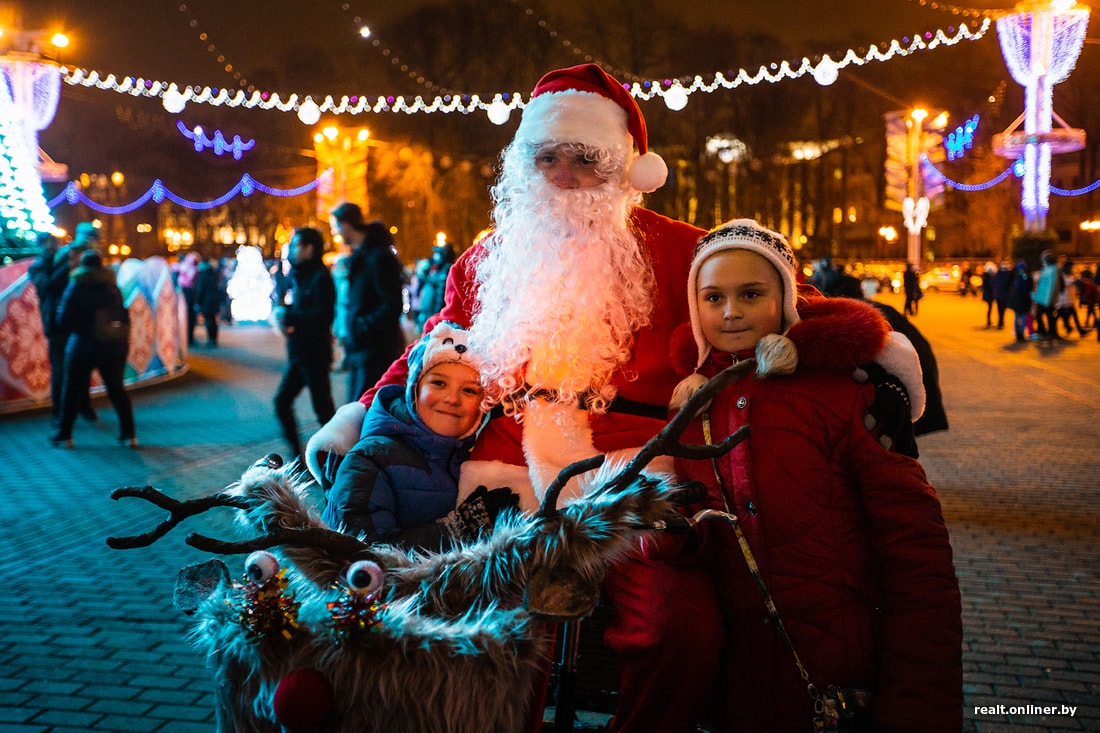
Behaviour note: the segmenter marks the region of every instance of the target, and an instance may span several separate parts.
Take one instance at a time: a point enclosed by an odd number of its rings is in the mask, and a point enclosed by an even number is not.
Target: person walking
[[[1068,335],[1071,331],[1071,319],[1080,337],[1084,337],[1089,329],[1084,328],[1081,323],[1077,311],[1077,301],[1078,281],[1073,272],[1074,264],[1072,260],[1066,260],[1063,264],[1061,270],[1061,288],[1056,303],[1056,318],[1061,320]]]
[[[1049,250],[1045,250],[1041,256],[1042,265],[1040,270],[1032,297],[1034,303],[1036,307],[1036,319],[1038,331],[1041,338],[1048,340],[1055,340],[1063,338],[1058,335],[1056,312],[1058,299],[1061,292],[1063,280],[1061,274],[1057,268],[1055,255]]]
[[[49,233],[38,236],[39,254],[28,269],[28,277],[35,288],[38,299],[43,331],[47,341],[50,376],[51,429],[60,426],[61,401],[65,344],[68,337],[57,328],[57,309],[69,280],[69,269],[67,260],[56,257],[59,246],[58,240]]]
[[[211,347],[217,347],[218,329],[218,312],[222,302],[222,294],[219,287],[219,273],[217,260],[211,258],[202,262],[199,266],[195,281],[194,308],[197,314],[202,315],[207,335],[207,345]]]
[[[288,361],[274,399],[275,412],[293,456],[301,456],[301,442],[292,404],[304,387],[309,389],[313,409],[321,425],[332,418],[335,411],[329,375],[333,357],[331,328],[335,309],[335,289],[332,277],[323,262],[324,240],[318,229],[306,227],[296,229],[291,239],[288,254],[292,268],[277,292],[278,303],[275,319],[286,337]]]
[[[996,271],[993,276],[993,295],[998,317],[997,328],[1000,330],[1004,328],[1005,320],[1005,312],[1008,308],[1009,296],[1014,278],[1014,274],[1007,261],[1001,260]]]
[[[903,313],[907,316],[916,316],[918,311],[918,303],[922,296],[919,279],[919,275],[912,263],[906,263],[903,275],[903,287],[905,298]]]
[[[198,273],[200,258],[197,252],[189,252],[181,257],[176,270],[176,282],[184,296],[187,310],[187,347],[193,347],[195,342],[194,332],[197,324],[197,315],[195,295],[195,285]]]
[[[122,383],[129,346],[130,317],[116,282],[114,271],[103,266],[102,257],[90,248],[81,255],[79,267],[73,272],[58,309],[57,328],[67,336],[64,363],[64,376],[59,427],[49,437],[50,444],[73,446],[72,432],[81,397],[86,395],[92,370],[98,370],[119,422],[118,440],[120,444],[138,447],[131,401]]]
[[[1014,311],[1014,329],[1016,342],[1023,342],[1027,340],[1025,331],[1032,308],[1032,300],[1033,278],[1025,260],[1020,259],[1017,263],[1013,276],[1013,282],[1010,288],[1008,300],[1008,307]]]
[[[348,265],[345,352],[345,362],[348,372],[348,402],[354,401],[377,382],[393,362],[401,356],[405,348],[405,340],[400,321],[403,309],[402,284],[402,265],[393,248],[393,238],[385,224],[379,220],[365,224],[360,206],[345,202],[332,211],[332,228],[353,248]]]
[[[986,306],[986,321],[985,328],[992,328],[992,315],[995,301],[994,286],[994,280],[996,272],[996,266],[991,262],[987,262],[983,268],[981,279],[981,297]]]

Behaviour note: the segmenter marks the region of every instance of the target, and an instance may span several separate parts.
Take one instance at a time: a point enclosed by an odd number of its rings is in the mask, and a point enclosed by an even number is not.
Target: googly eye
[[[366,594],[373,594],[381,588],[383,581],[383,571],[377,563],[369,560],[361,560],[352,564],[347,572],[348,585],[355,591]]]
[[[258,585],[264,584],[278,573],[280,567],[279,560],[271,553],[263,550],[254,552],[247,557],[245,564],[245,574],[248,579]]]

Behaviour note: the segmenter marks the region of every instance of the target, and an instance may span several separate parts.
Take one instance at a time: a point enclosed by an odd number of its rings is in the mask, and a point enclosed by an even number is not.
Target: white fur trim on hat
[[[628,113],[612,100],[599,94],[574,90],[540,94],[528,102],[524,109],[515,139],[533,145],[542,145],[548,143],[577,143],[601,149],[627,157],[633,149],[633,144],[627,128]]]
[[[907,337],[897,331],[890,331],[884,348],[872,359],[888,372],[901,380],[909,395],[912,421],[919,419],[925,410],[926,396],[919,356]]]
[[[532,145],[575,143],[606,151],[622,159],[625,165],[625,178],[635,190],[647,193],[660,188],[667,179],[667,166],[660,156],[650,150],[641,156],[633,156],[634,143],[628,129],[628,114],[618,103],[600,94],[575,90],[543,93],[529,101],[525,108],[514,140]]]
[[[711,347],[704,338],[699,319],[697,296],[698,271],[703,262],[718,252],[742,249],[754,252],[764,257],[774,266],[778,273],[783,287],[783,326],[784,332],[800,320],[796,307],[797,297],[797,283],[795,279],[795,262],[792,249],[784,236],[762,226],[752,219],[736,219],[713,229],[701,238],[696,246],[688,279],[688,296],[689,312],[692,330],[698,349],[697,367],[702,365]]]

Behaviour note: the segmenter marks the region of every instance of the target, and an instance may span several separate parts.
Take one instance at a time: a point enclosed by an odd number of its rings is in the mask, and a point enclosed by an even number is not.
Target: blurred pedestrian
[[[345,242],[340,242],[340,252],[332,266],[331,272],[333,279],[336,293],[335,312],[333,323],[333,334],[336,344],[339,348],[339,359],[335,371],[346,371],[346,349],[345,345],[347,334],[347,316],[348,276],[351,250],[349,245]]]
[[[831,297],[838,295],[841,273],[833,264],[830,256],[824,256],[813,263],[814,272],[810,279],[810,283],[824,295]]]
[[[986,306],[986,321],[985,328],[992,328],[992,314],[995,301],[994,288],[994,279],[996,272],[996,266],[991,262],[987,262],[983,268],[981,276],[981,297]]]
[[[53,310],[52,316],[56,322],[56,311],[62,296],[69,283],[69,278],[79,265],[82,254],[89,250],[98,251],[97,247],[100,240],[100,229],[92,222],[81,222],[76,225],[73,240],[55,253],[53,264],[58,280],[53,283],[55,297],[51,306]],[[64,357],[67,340],[67,335],[55,329],[55,339],[50,345],[56,352],[54,356],[57,360],[58,395],[55,402],[56,416],[59,424],[62,397],[60,391],[63,379]],[[78,401],[77,411],[80,416],[91,422],[96,422],[98,417],[91,403],[91,398],[86,388],[83,394]],[[51,399],[53,398],[51,376]],[[51,359],[51,370],[54,363]]]
[[[57,328],[67,336],[64,364],[64,382],[62,390],[62,405],[59,427],[48,437],[51,444],[72,446],[72,431],[81,397],[86,396],[92,370],[98,370],[119,422],[118,442],[136,448],[137,443],[131,402],[123,384],[123,378],[129,345],[130,319],[113,270],[104,267],[101,256],[90,248],[81,255],[79,267],[74,271],[62,298],[57,317]]]
[[[393,237],[382,221],[365,222],[360,207],[353,203],[343,203],[332,211],[332,228],[352,249],[348,270],[348,297],[346,318],[345,359],[348,372],[348,402],[354,401],[377,382],[389,367],[404,352],[405,340],[400,320],[403,312],[402,282],[403,267],[394,250]]]
[[[1032,297],[1035,307],[1038,332],[1041,338],[1048,340],[1062,339],[1058,334],[1056,314],[1058,299],[1062,289],[1063,281],[1061,274],[1056,264],[1056,258],[1050,250],[1045,250],[1041,256],[1042,266],[1040,270]]]
[[[1009,292],[1008,307],[1014,311],[1014,319],[1015,341],[1020,342],[1026,341],[1030,333],[1026,333],[1033,306],[1032,298],[1033,278],[1025,260],[1019,259],[1013,274],[1013,281]]]
[[[50,234],[42,234],[38,236],[39,253],[28,269],[28,276],[36,291],[44,335],[47,341],[50,376],[51,428],[57,428],[60,424],[61,400],[65,343],[68,337],[56,327],[58,306],[69,281],[69,269],[67,259],[55,259],[59,246],[58,240]]]
[[[189,347],[194,346],[194,333],[197,322],[197,311],[195,305],[195,285],[199,267],[200,256],[195,252],[189,252],[181,256],[176,272],[176,278],[177,284],[184,296],[187,313],[187,343]]]
[[[1097,327],[1098,296],[1100,291],[1095,281],[1095,276],[1091,269],[1084,269],[1078,281],[1080,306],[1085,309],[1084,327]]]
[[[308,388],[314,412],[322,425],[332,418],[335,411],[329,375],[332,361],[332,328],[336,296],[332,277],[322,260],[324,245],[323,237],[317,229],[305,227],[296,229],[290,241],[288,253],[291,269],[277,290],[276,322],[286,337],[288,361],[274,399],[275,411],[293,456],[301,456],[300,436],[292,404],[304,388]]]
[[[920,286],[919,274],[912,263],[906,263],[902,278],[905,300],[903,312],[907,316],[911,315],[913,316],[917,315],[918,309],[918,303],[922,296],[922,292]]]
[[[235,260],[227,257],[223,257],[218,260],[217,270],[218,277],[219,306],[217,316],[222,323],[228,324],[232,324],[233,320],[231,308],[231,300],[228,294],[228,284],[233,274]]]
[[[1009,296],[1014,278],[1014,274],[1007,261],[1001,260],[993,277],[993,295],[997,310],[998,317],[997,328],[1003,330],[1005,321],[1005,312],[1008,307]]]
[[[1086,336],[1087,330],[1081,326],[1077,311],[1077,279],[1073,272],[1074,265],[1073,261],[1067,259],[1063,264],[1061,270],[1061,287],[1056,304],[1056,316],[1063,322],[1067,336],[1071,331],[1071,319],[1080,337]]]
[[[456,258],[453,246],[448,242],[433,246],[433,251],[422,272],[418,272],[417,284],[418,292],[418,308],[416,314],[416,324],[418,330],[423,330],[426,321],[441,310],[444,304],[444,293],[447,276]]]
[[[201,314],[207,335],[207,345],[211,347],[217,347],[218,329],[218,312],[222,302],[223,296],[219,288],[219,269],[214,257],[201,262],[195,278],[194,291],[194,296],[196,316]]]

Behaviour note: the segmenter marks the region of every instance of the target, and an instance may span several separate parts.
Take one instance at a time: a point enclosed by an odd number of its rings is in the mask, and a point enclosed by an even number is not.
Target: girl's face
[[[781,332],[783,305],[783,289],[779,274],[766,258],[754,252],[741,249],[734,249],[716,253],[703,262],[698,271],[697,288],[697,303],[701,330],[707,342],[718,351],[730,353],[754,348],[763,336]]]
[[[470,433],[481,418],[480,404],[484,394],[476,371],[468,366],[453,362],[445,362],[433,367],[421,377],[417,391],[417,413],[428,428],[439,435],[457,438]]]

